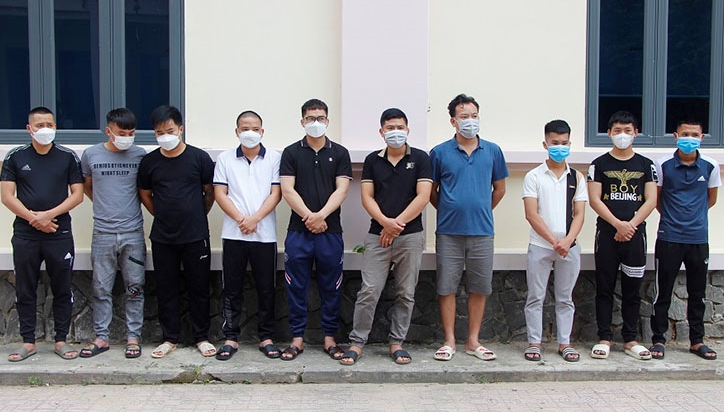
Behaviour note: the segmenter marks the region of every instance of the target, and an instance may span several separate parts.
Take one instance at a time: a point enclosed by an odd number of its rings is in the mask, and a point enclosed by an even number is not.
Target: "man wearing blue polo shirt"
[[[261,142],[264,131],[261,118],[255,111],[244,111],[237,118],[235,133],[240,145],[224,152],[217,159],[214,176],[214,198],[225,214],[221,233],[223,245],[222,259],[223,311],[224,322],[222,327],[226,340],[216,353],[217,360],[228,360],[238,351],[244,292],[243,284],[249,263],[257,291],[257,327],[260,351],[270,358],[278,358],[282,352],[272,341],[275,330],[275,282],[277,249],[275,208],[281,198],[279,178],[280,154],[273,150],[268,150]]]
[[[654,311],[651,320],[653,346],[649,349],[654,359],[663,359],[665,354],[665,335],[669,326],[668,312],[674,285],[682,262],[685,266],[688,299],[687,316],[689,327],[690,352],[707,360],[715,360],[718,354],[702,342],[705,331],[703,319],[705,308],[704,300],[707,280],[709,253],[708,236],[708,210],[716,203],[718,188],[721,184],[720,169],[716,161],[699,153],[698,149],[704,136],[701,123],[694,120],[679,121],[675,134],[677,149],[673,154],[658,160],[656,164],[658,176],[658,209],[661,214],[655,249],[656,267],[656,285],[654,301]]]
[[[292,361],[303,351],[304,335],[308,318],[308,292],[312,274],[312,266],[316,268],[318,286],[321,303],[321,325],[324,335],[324,350],[332,359],[339,360],[345,352],[335,344],[335,335],[339,327],[340,289],[342,281],[343,255],[344,251],[340,213],[340,207],[347,195],[352,177],[351,161],[347,149],[327,138],[326,133],[329,122],[327,105],[319,99],[311,99],[304,103],[301,109],[302,117],[301,124],[305,131],[304,138],[286,147],[281,155],[280,178],[282,195],[292,210],[285,245],[285,277],[288,286],[289,324],[293,338],[291,344],[282,353],[281,360]]]
[[[454,330],[456,314],[456,295],[465,268],[468,297],[468,334],[465,344],[465,352],[482,360],[492,360],[497,357],[494,353],[480,344],[478,339],[487,298],[492,291],[492,275],[494,248],[493,209],[505,195],[505,182],[508,172],[503,154],[499,146],[479,137],[479,104],[471,97],[460,93],[449,104],[450,123],[457,130],[453,138],[434,147],[430,153],[433,175],[431,202],[437,209],[436,255],[437,259],[437,287],[442,326],[445,334],[444,343],[433,356],[436,360],[449,361],[456,352]]]

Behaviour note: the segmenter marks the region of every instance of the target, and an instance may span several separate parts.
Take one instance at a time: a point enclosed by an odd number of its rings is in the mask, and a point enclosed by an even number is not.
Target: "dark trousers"
[[[181,244],[168,244],[152,241],[152,252],[158,304],[158,314],[163,336],[163,340],[175,344],[179,342],[181,331],[181,295],[180,291],[181,281],[181,264],[183,264],[188,300],[188,309],[191,320],[194,343],[207,340],[210,327],[209,304],[210,250],[208,238],[200,241]]]
[[[340,290],[343,277],[343,241],[341,233],[327,233],[315,234],[305,231],[289,231],[285,241],[285,277],[287,284],[290,329],[293,337],[303,337],[308,319],[308,293],[314,264],[316,270],[319,294],[321,302],[321,326],[325,336],[334,336],[339,328]]]
[[[707,281],[709,250],[709,244],[682,244],[657,240],[655,248],[656,266],[656,285],[654,303],[654,312],[651,317],[652,339],[653,343],[665,343],[664,334],[668,331],[669,325],[668,312],[671,302],[674,285],[682,263],[685,265],[688,298],[687,309],[687,317],[689,325],[689,337],[691,345],[702,343],[705,331],[703,318],[705,310],[704,300]]]
[[[247,269],[247,264],[251,264],[251,270],[256,285],[258,306],[257,311],[258,339],[262,341],[273,338],[275,327],[275,295],[276,261],[277,247],[276,243],[253,242],[228,239],[223,239],[223,251],[222,255],[223,267],[222,279],[223,285],[223,313],[224,321],[222,329],[227,340],[239,341],[244,293],[243,283]]]
[[[45,261],[46,269],[50,279],[50,285],[53,296],[53,310],[55,334],[55,342],[66,341],[70,326],[73,298],[71,281],[74,255],[74,245],[73,238],[46,240],[29,240],[13,236],[11,241],[13,248],[13,259],[16,278],[16,305],[20,326],[20,333],[25,343],[35,343],[37,299],[37,290],[40,274],[41,262]]]
[[[614,240],[615,229],[601,227],[597,228],[595,243],[595,270],[596,290],[595,305],[599,340],[613,341],[613,333],[611,328],[613,313],[614,293],[619,272],[621,268],[621,292],[622,296],[621,309],[623,323],[621,332],[624,342],[629,342],[637,340],[640,306],[640,292],[646,261],[646,237],[645,226],[641,225],[629,242],[619,242]]]

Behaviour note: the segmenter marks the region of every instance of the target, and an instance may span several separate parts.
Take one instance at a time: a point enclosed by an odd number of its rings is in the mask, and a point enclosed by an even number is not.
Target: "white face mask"
[[[619,149],[624,150],[631,146],[634,136],[625,133],[622,133],[612,136],[613,144]]]
[[[161,148],[167,151],[170,151],[177,147],[180,142],[180,137],[175,135],[169,134],[165,134],[156,138],[158,143]]]
[[[459,133],[464,137],[468,139],[471,139],[476,137],[479,131],[479,119],[471,118],[461,119],[457,120]]]
[[[392,148],[398,148],[402,147],[406,143],[407,137],[407,133],[402,130],[391,130],[384,133],[385,140],[388,145]]]
[[[51,144],[54,140],[56,134],[56,130],[49,128],[41,128],[32,135],[32,137],[37,143],[41,145],[46,145]]]
[[[314,138],[320,138],[326,134],[326,125],[318,121],[308,123],[304,126],[305,132],[308,136]]]
[[[261,134],[256,132],[252,130],[248,130],[240,133],[238,135],[241,145],[247,148],[252,148],[256,147],[260,143],[262,136]]]
[[[135,139],[135,135],[129,136],[117,136],[111,133],[114,137],[113,144],[117,149],[122,150],[126,150],[133,145]]]

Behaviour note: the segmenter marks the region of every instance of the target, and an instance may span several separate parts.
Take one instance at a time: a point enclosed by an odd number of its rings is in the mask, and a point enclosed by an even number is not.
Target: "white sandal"
[[[173,352],[176,348],[177,347],[166,342],[163,343],[155,348],[151,355],[152,358],[162,358],[164,357],[171,352]]]
[[[599,344],[594,345],[591,352],[591,357],[597,359],[607,359],[609,355],[610,351],[610,346],[608,345],[599,343]],[[597,352],[603,352],[601,353],[595,353]]]
[[[444,361],[450,361],[455,353],[456,353],[456,349],[450,346],[446,345],[441,347],[435,352],[434,357],[435,360]]]
[[[211,344],[207,341],[203,341],[203,342],[197,344],[197,348],[200,353],[205,357],[211,357],[216,355],[216,348]]]

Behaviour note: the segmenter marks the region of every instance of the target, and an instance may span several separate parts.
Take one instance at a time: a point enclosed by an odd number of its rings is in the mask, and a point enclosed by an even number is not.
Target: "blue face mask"
[[[553,146],[548,146],[548,152],[550,159],[557,163],[559,163],[563,161],[569,156],[570,152],[570,146],[558,145]]]
[[[699,138],[693,137],[678,137],[676,143],[679,150],[686,154],[690,154],[696,151],[700,147],[701,141]]]

